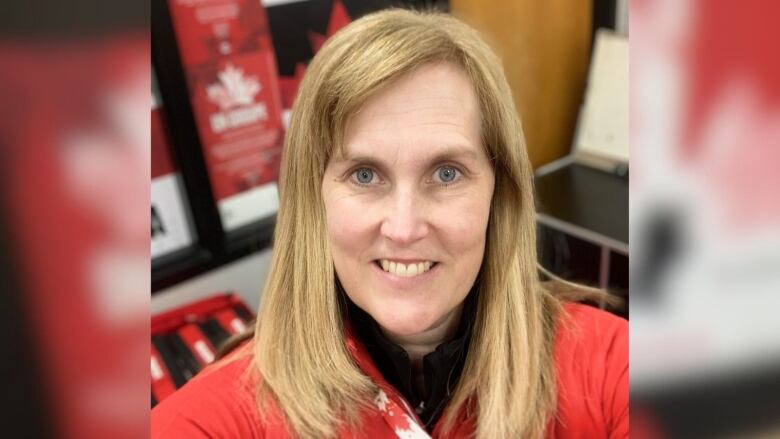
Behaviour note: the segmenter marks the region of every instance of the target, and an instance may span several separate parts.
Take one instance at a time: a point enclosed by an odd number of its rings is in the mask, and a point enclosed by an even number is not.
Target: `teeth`
[[[382,266],[383,270],[402,277],[410,277],[418,275],[428,271],[433,265],[433,261],[427,261],[418,263],[408,264],[398,263],[384,259],[380,260],[380,265]]]

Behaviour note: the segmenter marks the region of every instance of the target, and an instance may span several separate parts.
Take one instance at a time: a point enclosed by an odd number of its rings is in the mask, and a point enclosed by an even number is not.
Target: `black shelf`
[[[572,163],[535,178],[535,186],[538,196],[537,211],[542,215],[564,223],[562,226],[567,226],[584,232],[583,239],[590,240],[599,240],[599,244],[606,244],[627,254],[628,238],[628,210],[629,204],[628,183],[626,178],[576,163]]]
[[[623,299],[624,306],[611,311],[628,319],[629,286],[628,269],[629,262],[628,235],[628,181],[626,177],[586,166],[575,162],[569,157],[552,164],[535,176],[535,186],[537,197],[537,246],[539,262],[554,274],[571,281],[603,289]]]

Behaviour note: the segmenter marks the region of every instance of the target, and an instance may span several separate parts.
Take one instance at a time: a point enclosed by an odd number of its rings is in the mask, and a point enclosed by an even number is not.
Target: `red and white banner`
[[[283,140],[280,96],[274,51],[271,43],[266,13],[258,0],[169,0],[172,19],[195,117],[213,192],[217,202],[225,230],[232,230],[275,213],[278,207],[276,184]]]

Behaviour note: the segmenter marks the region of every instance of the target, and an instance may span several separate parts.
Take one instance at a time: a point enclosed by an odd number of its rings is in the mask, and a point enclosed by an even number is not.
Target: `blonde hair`
[[[280,199],[271,266],[255,331],[254,365],[262,376],[258,397],[261,414],[272,400],[284,414],[291,432],[303,438],[331,437],[343,426],[359,427],[359,412],[376,393],[376,385],[358,368],[346,348],[343,315],[339,303],[336,277],[329,247],[321,185],[327,163],[340,147],[346,122],[374,92],[424,64],[444,61],[459,66],[469,77],[480,102],[483,144],[494,166],[496,180],[487,234],[485,255],[478,279],[478,303],[472,338],[463,372],[445,415],[445,429],[451,428],[459,412],[476,418],[476,438],[542,437],[555,408],[555,379],[552,352],[554,324],[560,303],[541,285],[537,271],[535,215],[531,169],[518,116],[499,60],[473,29],[446,14],[391,9],[368,15],[352,23],[328,40],[310,64],[297,96],[285,142],[280,181]]]

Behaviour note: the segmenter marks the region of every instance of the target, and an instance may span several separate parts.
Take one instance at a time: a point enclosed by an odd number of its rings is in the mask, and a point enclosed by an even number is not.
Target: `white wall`
[[[255,313],[258,309],[261,292],[268,272],[271,255],[271,247],[255,253],[226,265],[160,291],[154,294],[151,301],[151,313],[154,315],[215,294],[232,291],[241,296],[250,309]]]

